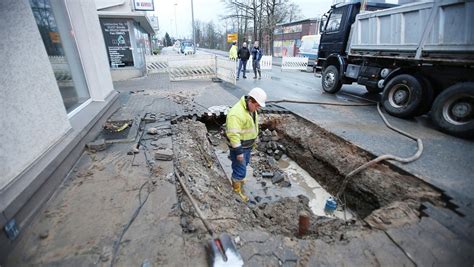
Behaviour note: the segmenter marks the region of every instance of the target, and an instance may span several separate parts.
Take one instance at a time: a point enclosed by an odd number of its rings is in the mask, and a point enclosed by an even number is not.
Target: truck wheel
[[[423,87],[422,92],[422,99],[419,107],[416,113],[416,116],[422,115],[426,113],[430,110],[433,103],[434,97],[434,90],[430,81],[426,78],[420,75],[416,75],[417,79],[421,82]]]
[[[383,105],[386,111],[390,114],[397,117],[404,118],[408,118],[413,117],[416,113],[420,105],[422,98],[422,86],[419,80],[413,76],[408,74],[401,74],[391,79],[385,87],[382,98]]]
[[[322,86],[324,91],[328,93],[334,94],[340,90],[342,86],[342,82],[340,80],[340,75],[339,70],[333,65],[329,65],[331,66],[326,67],[323,73],[322,78]]]
[[[471,83],[462,83],[451,86],[442,92],[434,101],[431,116],[433,121],[441,130],[456,136],[468,138],[474,138],[474,83],[470,82]]]
[[[367,91],[371,94],[377,94],[383,91],[382,90],[382,89],[376,86],[377,87],[374,87],[366,85],[366,87],[365,85]]]

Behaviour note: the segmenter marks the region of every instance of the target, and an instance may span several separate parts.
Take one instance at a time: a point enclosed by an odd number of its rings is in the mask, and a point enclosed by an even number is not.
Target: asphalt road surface
[[[474,187],[474,142],[447,135],[435,129],[428,115],[417,117],[411,120],[404,120],[385,114],[391,124],[422,139],[424,146],[423,154],[417,161],[406,164],[392,162],[397,166],[406,171],[413,174],[443,191],[458,208],[459,211],[474,220],[474,212],[472,207]],[[377,156],[385,154],[391,154],[402,157],[409,157],[417,151],[417,143],[387,128],[380,117],[375,106],[352,107],[312,105],[285,103],[280,105],[332,132]],[[306,71],[287,70],[282,71],[276,59],[272,70],[262,70],[263,78],[254,80],[252,70],[248,70],[247,79],[240,78],[236,86],[228,83],[223,83],[223,89],[238,97],[256,87],[261,87],[266,91],[270,100],[289,99],[312,101],[322,101],[348,103],[353,102],[379,101],[381,95],[369,95],[363,86],[354,85],[344,85],[341,91],[334,95],[325,93],[322,89],[321,80],[312,73],[310,68]],[[228,52],[205,49],[198,49],[197,54],[213,53],[219,56],[227,57]]]

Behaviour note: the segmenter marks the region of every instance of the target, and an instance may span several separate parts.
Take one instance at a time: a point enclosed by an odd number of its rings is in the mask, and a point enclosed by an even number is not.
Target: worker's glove
[[[237,160],[242,164],[244,164],[244,154],[240,154],[236,156]]]

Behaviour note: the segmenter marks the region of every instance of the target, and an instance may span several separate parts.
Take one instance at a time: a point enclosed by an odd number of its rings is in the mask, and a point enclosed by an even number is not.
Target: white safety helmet
[[[248,96],[252,97],[261,107],[265,107],[265,102],[267,98],[267,95],[264,90],[258,87],[254,87],[249,93]]]

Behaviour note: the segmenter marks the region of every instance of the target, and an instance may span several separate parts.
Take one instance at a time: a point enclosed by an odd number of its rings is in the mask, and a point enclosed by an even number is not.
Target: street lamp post
[[[174,2],[175,9],[174,7],[175,19],[175,28],[176,38],[178,38],[177,25],[177,17],[176,13],[177,5],[179,4],[175,3]]]
[[[196,49],[195,34],[195,30],[194,17],[193,0],[191,0],[192,19],[192,29],[193,33],[192,31],[193,43],[193,51],[194,55],[196,53]]]

